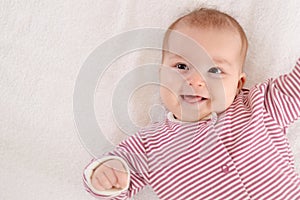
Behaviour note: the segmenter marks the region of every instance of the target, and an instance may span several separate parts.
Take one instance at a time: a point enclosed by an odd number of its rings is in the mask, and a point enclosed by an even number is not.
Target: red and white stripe
[[[138,133],[124,141],[109,155],[119,156],[126,161],[130,169],[130,184],[128,190],[115,197],[92,194],[101,199],[127,199],[137,193],[147,184],[151,186],[160,199],[271,199],[300,199],[300,179],[295,169],[293,156],[285,133],[287,126],[299,118],[300,112],[300,58],[293,71],[276,79],[271,79],[248,90],[242,90],[233,103],[224,113],[218,116],[216,123],[214,119],[192,123],[180,123],[167,119],[163,122],[154,124],[142,130]],[[89,186],[85,184],[87,190],[92,193]],[[83,177],[86,184],[87,177]]]

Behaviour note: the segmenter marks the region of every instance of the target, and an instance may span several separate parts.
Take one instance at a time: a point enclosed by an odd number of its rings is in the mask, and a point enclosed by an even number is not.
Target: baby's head
[[[166,107],[174,114],[176,118],[182,121],[197,121],[209,117],[212,112],[220,113],[227,109],[232,103],[244,84],[246,79],[243,70],[248,45],[246,36],[242,28],[236,20],[230,16],[214,9],[201,8],[190,13],[178,19],[170,25],[169,29],[165,35],[162,59],[162,66],[160,70],[160,78],[162,85],[160,91],[162,100]],[[178,33],[183,34],[188,39],[178,39]],[[194,49],[195,45],[189,45],[194,42],[201,47]]]

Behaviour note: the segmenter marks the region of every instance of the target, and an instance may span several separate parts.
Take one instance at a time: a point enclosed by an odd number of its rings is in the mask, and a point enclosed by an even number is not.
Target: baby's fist
[[[98,166],[94,171],[91,178],[91,182],[93,187],[98,190],[101,191],[112,189],[122,189],[126,187],[127,185],[128,178],[128,174],[125,169],[121,161],[114,159],[105,162]]]

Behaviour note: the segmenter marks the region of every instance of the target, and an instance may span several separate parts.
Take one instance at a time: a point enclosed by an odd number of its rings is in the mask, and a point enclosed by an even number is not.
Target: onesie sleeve
[[[104,156],[104,157],[97,159],[92,159],[90,163],[91,164],[88,164],[84,170],[83,175],[83,179],[84,185],[87,191],[93,195],[95,196],[99,196],[108,197],[106,196],[112,197],[117,196],[123,192],[124,191],[128,190],[129,186],[130,176],[130,171],[128,166],[125,161],[121,158],[116,156]],[[128,177],[127,183],[128,183],[124,189],[114,189],[102,191],[99,191],[92,186],[91,179],[93,173],[96,168],[103,163],[113,159],[121,161],[126,170]]]
[[[118,200],[129,199],[145,187],[148,183],[148,171],[147,158],[142,137],[138,134],[137,134],[130,137],[122,142],[111,152],[107,153],[100,158],[94,159],[87,165],[83,173],[83,182],[87,192],[89,192],[93,196],[98,199],[105,199]],[[91,176],[94,169],[102,163],[111,159],[117,159],[121,161],[125,167],[129,175],[129,183],[126,188],[120,190],[116,190],[98,191],[92,187],[91,182]]]
[[[300,117],[300,112],[300,58],[299,58],[294,68],[290,73],[279,76],[278,78],[269,80],[267,86],[265,94],[264,104],[267,111],[276,122],[276,123],[282,127],[286,127]]]

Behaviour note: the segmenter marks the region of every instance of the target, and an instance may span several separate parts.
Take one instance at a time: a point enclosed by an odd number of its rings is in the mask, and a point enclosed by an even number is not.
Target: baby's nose
[[[187,78],[187,82],[188,82],[190,86],[194,86],[198,87],[196,86],[202,87],[200,86],[205,86],[205,82],[199,73],[193,73]]]

